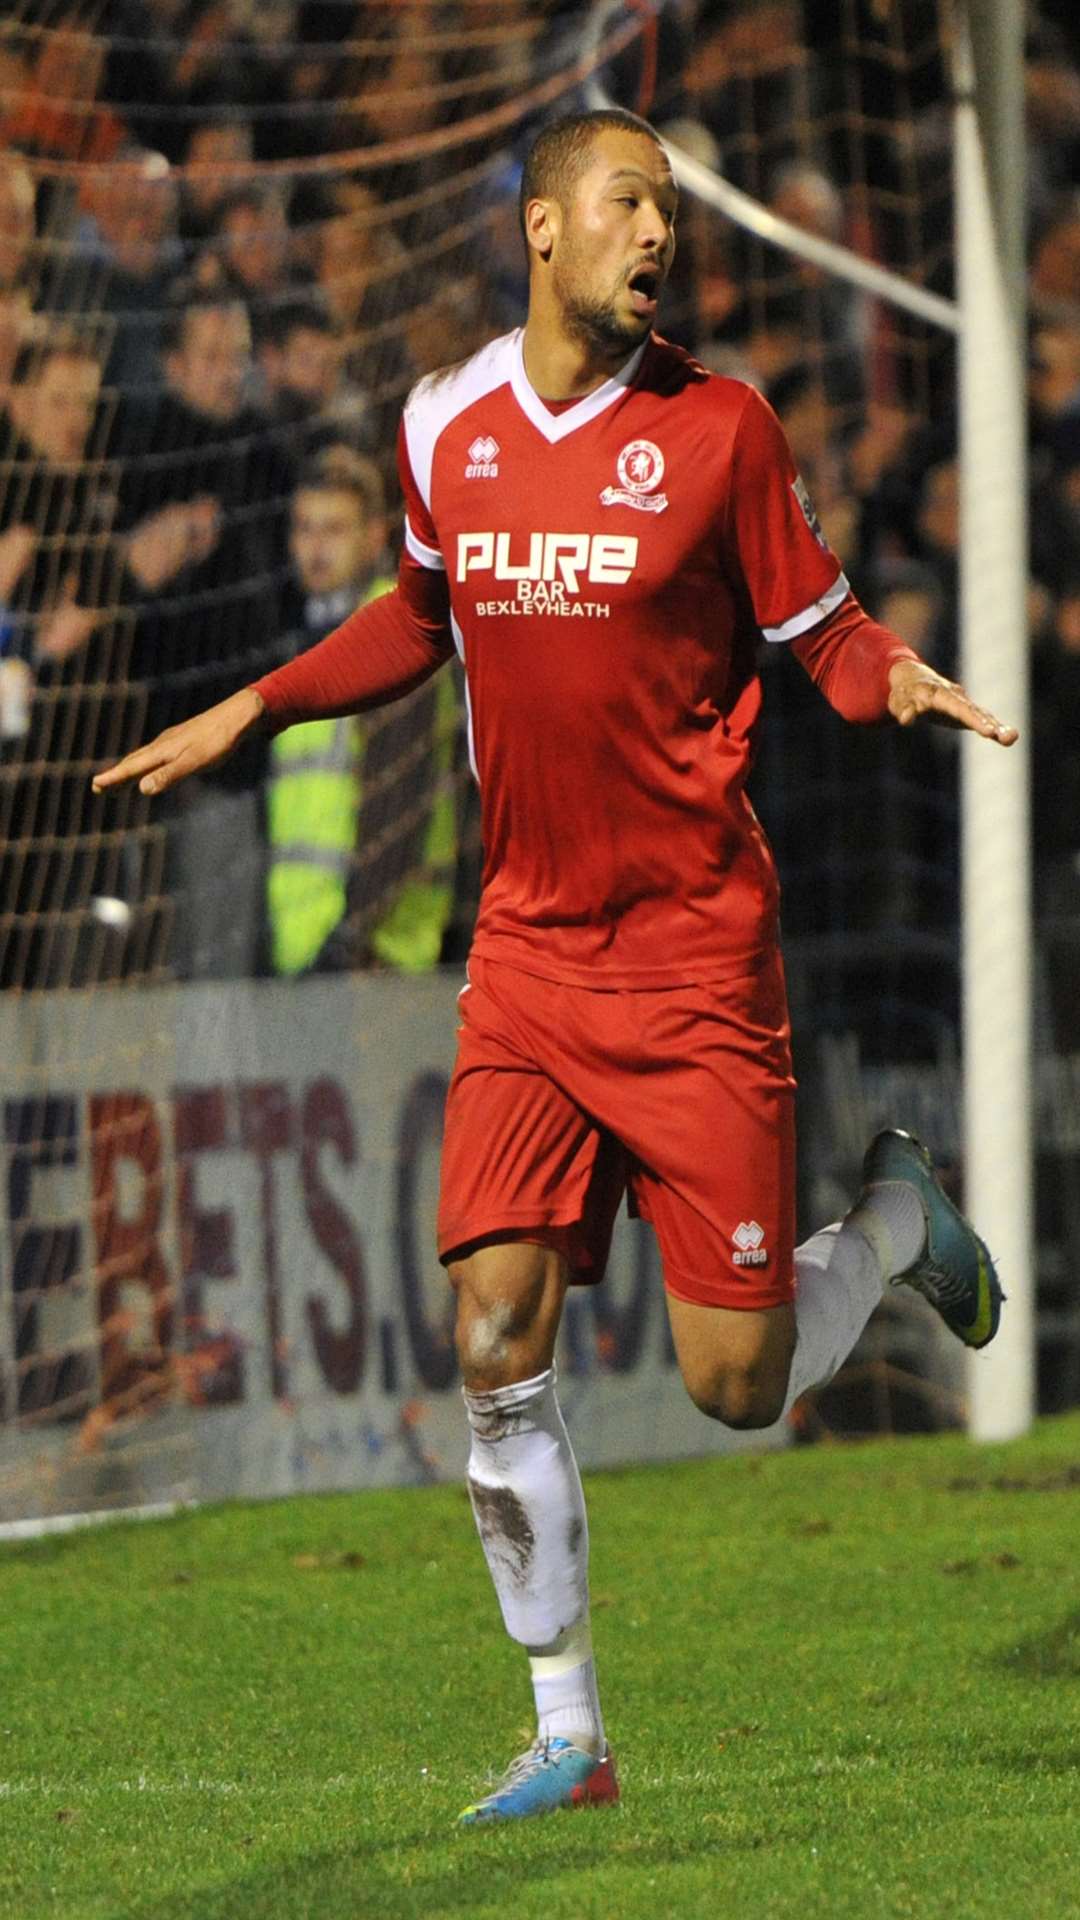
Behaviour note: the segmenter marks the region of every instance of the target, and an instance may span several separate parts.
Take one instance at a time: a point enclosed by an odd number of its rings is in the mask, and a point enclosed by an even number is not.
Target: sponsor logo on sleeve
[[[642,511],[657,513],[664,511],[669,503],[666,495],[657,491],[665,471],[664,455],[656,444],[646,439],[637,439],[623,446],[616,461],[618,487],[607,486],[600,494],[600,501],[604,506],[623,505]]]
[[[829,551],[828,543],[804,482],[800,475],[792,483],[792,489],[807,524],[819,545],[824,551]]]

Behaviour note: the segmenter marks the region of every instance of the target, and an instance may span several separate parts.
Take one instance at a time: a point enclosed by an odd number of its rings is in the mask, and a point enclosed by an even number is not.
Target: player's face
[[[659,298],[674,256],[677,189],[664,149],[648,136],[608,128],[595,137],[589,164],[576,183],[570,203],[564,210],[552,254],[553,284],[570,330],[608,349],[631,351],[649,332],[655,320]]]

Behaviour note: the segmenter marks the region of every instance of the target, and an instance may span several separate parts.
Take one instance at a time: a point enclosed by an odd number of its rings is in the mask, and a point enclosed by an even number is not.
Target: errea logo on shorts
[[[465,468],[465,477],[471,478],[476,477],[493,478],[498,476],[499,470],[497,456],[500,450],[498,442],[490,435],[478,435],[468,447],[468,462]]]
[[[768,1253],[764,1243],[764,1229],[753,1219],[749,1222],[740,1222],[732,1236],[732,1240],[736,1250],[732,1257],[734,1266],[759,1266],[767,1263]]]

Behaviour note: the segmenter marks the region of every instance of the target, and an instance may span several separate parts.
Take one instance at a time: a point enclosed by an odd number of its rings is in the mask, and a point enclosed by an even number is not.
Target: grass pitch
[[[457,1834],[452,1816],[531,1734],[525,1662],[503,1638],[463,1492],[455,1488],[317,1498],[213,1510],[0,1549],[0,1912],[17,1920],[346,1920],[532,1920],[674,1920],[918,1916],[920,1920],[1066,1920],[1080,1911],[1080,1417],[1068,1417],[1011,1446],[979,1451],[958,1437],[700,1462],[591,1477],[594,1619],[601,1682],[625,1791],[621,1807]]]

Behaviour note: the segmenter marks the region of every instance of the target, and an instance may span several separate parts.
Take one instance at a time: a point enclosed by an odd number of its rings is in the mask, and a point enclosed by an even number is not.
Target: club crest
[[[619,453],[616,465],[619,487],[607,486],[599,496],[603,506],[622,505],[643,511],[657,513],[664,511],[669,503],[666,494],[657,491],[665,471],[664,457],[658,446],[648,439],[637,439],[626,444]]]

